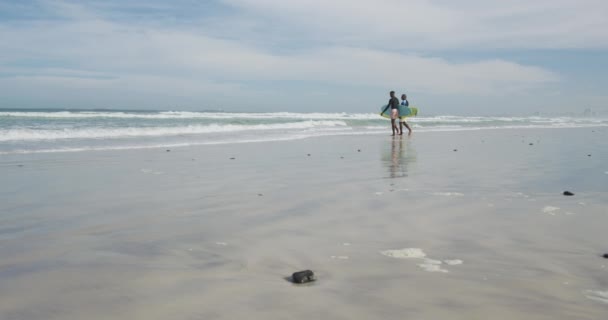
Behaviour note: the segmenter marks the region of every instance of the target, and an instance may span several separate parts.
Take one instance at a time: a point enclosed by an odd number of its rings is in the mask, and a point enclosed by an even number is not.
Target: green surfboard
[[[399,117],[400,119],[404,119],[410,117],[416,116],[418,112],[418,108],[414,107],[399,105]],[[380,114],[382,117],[390,119],[391,118],[390,111],[391,113],[390,108],[387,108],[388,105],[384,105],[380,110]]]

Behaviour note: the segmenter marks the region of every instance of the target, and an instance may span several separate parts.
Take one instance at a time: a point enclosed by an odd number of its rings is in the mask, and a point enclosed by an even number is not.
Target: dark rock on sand
[[[356,151],[361,152],[361,150],[359,149]]]
[[[306,155],[310,157],[311,155],[312,154],[308,154]]]
[[[530,146],[534,145],[532,144],[534,143],[529,143]]]
[[[168,149],[167,148],[166,152],[170,152],[172,150]]]
[[[24,167],[24,165],[22,164],[20,164],[16,166],[20,167]]]
[[[564,191],[563,194],[565,196],[572,196],[575,194],[569,191]]]
[[[264,195],[260,193],[257,195],[260,196],[260,197]]]
[[[455,152],[459,151],[457,149],[453,149],[454,153]]]
[[[588,153],[588,157],[591,157],[593,155],[589,154]]]
[[[604,258],[608,259],[608,253],[606,253],[603,255],[603,259]]]
[[[228,158],[231,160],[235,160],[235,157],[230,157],[232,158]]]
[[[302,271],[296,272],[292,274],[292,282],[300,284],[309,282],[317,280],[315,279],[314,273],[310,270],[306,270]]]

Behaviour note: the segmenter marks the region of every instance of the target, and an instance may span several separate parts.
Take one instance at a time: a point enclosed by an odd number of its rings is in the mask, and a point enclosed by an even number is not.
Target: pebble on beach
[[[586,156],[590,157],[593,155],[589,154]]]
[[[564,191],[563,194],[565,196],[572,196],[575,194],[569,191]]]
[[[361,152],[360,148],[359,150],[358,148],[357,152]]]
[[[170,152],[172,150],[168,149],[167,148],[166,152]]]
[[[459,151],[457,149],[453,149],[454,153],[455,152]]]
[[[231,157],[230,160],[235,160],[235,157]]]
[[[296,272],[292,274],[292,281],[295,283],[300,284],[315,281],[316,279],[313,272],[310,270],[306,270],[302,271]]]
[[[532,144],[534,143],[529,143],[530,146],[534,145]]]
[[[604,258],[608,259],[608,253],[606,253],[603,255],[603,259]]]
[[[310,157],[311,155],[312,154],[308,154],[306,155]]]

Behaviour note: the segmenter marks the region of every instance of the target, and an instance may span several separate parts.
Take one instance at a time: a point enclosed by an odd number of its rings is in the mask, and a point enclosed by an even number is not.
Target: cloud
[[[501,59],[490,59],[455,62],[430,52],[395,50],[391,41],[385,46],[362,45],[368,37],[386,38],[401,34],[411,37],[420,37],[414,29],[425,35],[422,43],[453,45],[458,41],[477,38],[472,35],[459,35],[457,39],[449,39],[449,34],[484,23],[482,18],[471,20],[471,13],[465,14],[451,7],[428,1],[410,1],[406,3],[388,0],[378,2],[318,1],[225,0],[226,4],[238,9],[236,13],[203,19],[197,24],[157,24],[148,20],[116,18],[96,7],[67,2],[53,2],[43,7],[52,17],[0,24],[0,69],[1,95],[13,95],[35,88],[49,97],[77,90],[90,94],[91,100],[100,99],[94,95],[114,96],[113,101],[136,94],[167,97],[161,101],[190,102],[220,101],[236,91],[259,102],[283,91],[287,83],[301,83],[302,97],[322,103],[333,100],[327,91],[313,89],[325,86],[363,88],[375,92],[383,92],[390,88],[430,94],[484,96],[523,93],[557,83],[562,78],[556,72],[535,66],[521,64]],[[293,39],[280,36],[276,38],[284,46],[271,45],[265,38],[265,22],[268,17],[284,22],[284,33],[299,29],[314,34],[327,27],[326,37],[337,37],[335,42],[307,40],[306,45],[293,46]],[[475,15],[492,14],[496,19],[501,13],[486,7],[474,11]],[[534,12],[533,6],[520,2],[521,8],[514,6],[511,12]],[[413,17],[402,24],[396,12],[407,12]],[[235,36],[242,28],[252,28],[258,31],[242,31],[246,36]],[[260,94],[260,84],[273,83]],[[153,1],[151,10],[165,10]],[[108,3],[114,13],[119,3]],[[353,95],[366,96],[365,91],[357,90]],[[230,24],[234,30],[217,30]],[[223,24],[213,25],[222,17]],[[461,29],[450,30],[462,23]],[[356,38],[363,42],[349,40]]]
[[[349,0],[294,0],[290,1],[272,0],[223,0],[226,4],[257,17],[261,16],[278,21],[268,26],[285,25],[286,32],[296,31],[306,33],[311,37],[347,44],[362,45],[379,45],[396,49],[424,50],[435,49],[482,50],[501,48],[530,49],[535,48],[608,48],[608,2],[601,0],[539,0],[533,1],[517,0],[495,1],[466,0],[460,1],[402,0],[353,1]]]
[[[70,17],[81,16],[85,17],[51,24],[44,22],[11,28],[6,26],[0,29],[0,34],[5,41],[3,60],[8,60],[7,51],[16,60],[22,59],[60,61],[83,70],[121,77],[125,74],[184,75],[199,75],[210,79],[225,78],[236,80],[293,80],[380,86],[403,81],[401,74],[416,79],[411,85],[417,85],[422,90],[458,92],[474,92],[481,88],[488,93],[490,88],[514,82],[534,85],[556,80],[557,76],[549,71],[505,61],[495,60],[455,64],[439,58],[357,47],[331,46],[283,54],[245,45],[237,41],[221,39],[188,30],[162,29],[107,21],[70,5]],[[46,69],[36,69],[43,74]]]

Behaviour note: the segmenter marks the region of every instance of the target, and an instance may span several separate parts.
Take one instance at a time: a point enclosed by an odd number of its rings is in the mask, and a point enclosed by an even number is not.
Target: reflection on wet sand
[[[416,162],[416,154],[415,150],[411,144],[410,137],[397,136],[392,139],[390,145],[390,154],[385,151],[382,159],[383,163],[388,169],[390,178],[398,178],[407,177],[408,171],[408,167],[412,163]]]

